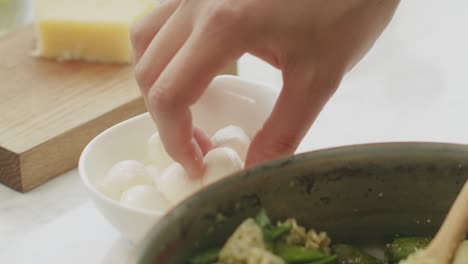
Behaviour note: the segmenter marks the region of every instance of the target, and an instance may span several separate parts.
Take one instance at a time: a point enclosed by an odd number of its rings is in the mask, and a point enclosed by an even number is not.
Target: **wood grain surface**
[[[76,166],[81,151],[90,140],[102,131],[115,124],[145,111],[145,107],[133,75],[132,66],[77,62],[62,62],[32,57],[31,53],[35,44],[33,28],[29,26],[1,39],[0,40],[0,182],[18,191],[25,192]],[[227,68],[223,73],[236,74],[235,64]]]

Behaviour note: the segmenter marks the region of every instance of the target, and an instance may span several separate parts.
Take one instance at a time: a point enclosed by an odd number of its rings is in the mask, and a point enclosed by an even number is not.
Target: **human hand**
[[[210,148],[209,139],[200,131],[193,128],[190,106],[196,102],[211,81],[220,70],[246,53],[251,53],[281,70],[283,77],[283,88],[271,114],[251,143],[246,162],[247,166],[293,153],[325,104],[337,88],[342,78],[368,51],[392,18],[399,0],[294,0],[290,1],[278,0],[167,0],[133,26],[131,36],[134,53],[135,74],[149,111],[158,128],[162,141],[168,153],[196,178],[203,172],[203,153]]]

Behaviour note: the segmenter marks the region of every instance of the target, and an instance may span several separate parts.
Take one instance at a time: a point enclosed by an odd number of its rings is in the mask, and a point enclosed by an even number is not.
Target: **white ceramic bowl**
[[[127,207],[107,197],[97,189],[97,185],[110,167],[118,161],[127,159],[146,160],[147,152],[147,139],[156,132],[156,128],[148,113],[145,113],[120,123],[104,131],[90,142],[83,151],[79,163],[79,171],[81,178],[89,192],[92,199],[100,212],[128,239],[133,242],[138,242],[150,228],[163,214],[134,208]],[[237,77],[228,75],[215,78],[203,96],[192,108],[194,123],[211,136],[216,131],[228,125],[236,125],[243,128],[250,137],[259,129],[271,111],[278,94],[272,89],[259,84],[248,82]]]

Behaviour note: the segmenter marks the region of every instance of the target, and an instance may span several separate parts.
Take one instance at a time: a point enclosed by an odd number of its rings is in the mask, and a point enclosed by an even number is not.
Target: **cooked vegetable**
[[[256,223],[261,227],[264,228],[264,227],[272,225],[271,221],[268,215],[267,214],[265,209],[261,209],[259,213],[257,215],[255,219]]]
[[[337,259],[336,255],[332,255],[334,256],[328,256],[319,260],[307,263],[308,264],[332,264],[336,263]]]
[[[233,234],[227,241],[224,246],[221,250],[219,256],[219,262],[227,264],[245,263],[247,260],[249,255],[252,248],[266,249],[266,245],[264,241],[263,236],[262,229],[256,223],[252,218],[248,218],[237,228]]]
[[[426,237],[406,237],[404,238],[398,238],[394,239],[392,243],[387,245],[387,249],[386,251],[388,259],[390,263],[397,263],[402,260],[407,258],[407,257],[415,252],[419,249],[424,249],[430,243],[431,239]]]
[[[313,229],[308,230],[302,226],[299,225],[295,219],[291,218],[283,222],[273,223],[268,216],[265,210],[261,210],[255,219],[249,218],[242,222],[239,226],[229,238],[221,249],[214,248],[206,251],[190,260],[189,264],[384,264],[382,261],[352,246],[344,244],[334,245],[334,251],[335,255],[330,255],[331,251],[330,247],[331,241],[326,232],[318,232]],[[396,242],[401,243],[401,241],[393,241]]]
[[[307,234],[307,230],[303,227],[299,225],[298,224],[296,220],[297,219],[290,218],[283,222],[279,224],[283,225],[290,226],[290,232],[285,236],[281,239],[281,242],[285,244],[290,245],[304,246],[306,241]]]
[[[218,259],[220,250],[222,249],[218,248],[213,248],[208,250],[207,250],[200,254],[196,256],[189,260],[189,263],[192,264],[208,264],[215,263]]]
[[[292,226],[279,224],[280,225],[273,225],[265,210],[263,208],[257,215],[255,219],[256,222],[262,229],[264,240],[268,247],[271,249],[273,248],[275,242],[284,235],[285,235],[290,232],[291,227]]]
[[[276,226],[267,231],[269,233],[268,235],[273,241],[277,241],[280,238],[290,232],[291,226],[281,225],[280,226]]]
[[[284,260],[265,249],[253,248],[251,249],[250,249],[246,264],[286,264]]]
[[[357,248],[350,245],[344,244],[338,244],[333,247],[333,251],[337,257],[337,264],[382,264],[384,262],[364,252]]]
[[[323,253],[318,250],[311,249],[307,249],[303,247],[295,246],[281,245],[276,248],[275,253],[288,263],[292,264],[299,263],[309,263],[317,260],[321,260],[326,257]]]
[[[330,255],[330,248],[331,240],[325,232],[316,232],[315,230],[311,229],[307,232],[305,240],[305,248],[310,249],[317,249],[321,251],[327,255]]]

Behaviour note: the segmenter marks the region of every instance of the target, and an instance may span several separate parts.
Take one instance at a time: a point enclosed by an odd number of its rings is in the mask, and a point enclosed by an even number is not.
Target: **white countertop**
[[[466,32],[468,3],[462,0],[444,1],[433,0],[429,1],[403,1],[393,22],[366,58],[346,77],[338,91],[326,107],[306,137],[299,151],[349,144],[386,141],[434,141],[468,143],[468,36]],[[132,248],[98,212],[89,199],[75,169],[26,194],[21,194],[0,185],[0,263],[124,263]],[[240,61],[240,76],[252,80],[263,82],[277,89],[281,87],[281,76],[279,72],[250,56],[244,56]]]

